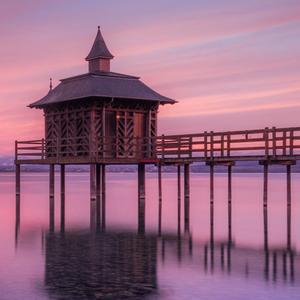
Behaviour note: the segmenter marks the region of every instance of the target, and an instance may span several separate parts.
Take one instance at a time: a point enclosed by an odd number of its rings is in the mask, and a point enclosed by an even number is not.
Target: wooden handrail
[[[129,136],[118,138],[114,136],[106,137],[98,137],[91,150],[89,137],[82,136],[69,138],[31,140],[29,141],[15,141],[15,156],[16,160],[30,156],[35,156],[39,159],[46,159],[47,157],[76,156],[89,156],[97,158],[110,157],[141,157],[154,158],[158,157],[162,159],[178,157],[180,159],[190,158],[188,159],[201,158],[204,160],[219,158],[231,158],[237,155],[245,157],[260,155],[266,159],[271,157],[300,155],[300,127],[281,128],[271,127],[262,129],[239,131],[234,131],[216,132],[180,135],[164,135],[156,137],[146,137],[142,138]],[[89,151],[93,151],[92,155]]]

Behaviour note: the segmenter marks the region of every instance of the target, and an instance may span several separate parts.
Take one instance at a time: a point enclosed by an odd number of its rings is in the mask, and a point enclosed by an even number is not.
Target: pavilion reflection
[[[128,233],[102,233],[81,232],[48,233],[45,238],[45,288],[51,297],[57,299],[142,299],[148,295],[155,293],[157,289],[157,269],[156,265],[157,241],[156,237],[149,237]]]

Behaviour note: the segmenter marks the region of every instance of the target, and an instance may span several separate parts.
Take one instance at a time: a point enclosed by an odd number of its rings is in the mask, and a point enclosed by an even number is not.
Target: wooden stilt
[[[144,233],[145,231],[145,164],[139,164],[138,167],[138,232],[140,233]]]
[[[61,168],[60,173],[60,184],[61,204],[60,215],[61,231],[64,232],[65,226],[65,165],[63,164],[59,167]]]
[[[101,224],[101,168],[100,164],[97,164],[96,167],[96,224],[97,228],[100,228]]]
[[[20,185],[21,181],[20,183],[21,179],[21,166],[20,164],[16,164],[15,169],[16,167],[16,195],[19,196],[20,196]]]
[[[54,164],[50,164],[49,169],[49,228],[50,232],[54,232],[55,226],[55,204],[54,200],[55,180],[55,166]]]
[[[287,165],[287,248],[288,250],[291,249],[291,165]]]
[[[184,231],[187,232],[189,231],[190,215],[190,166],[189,164],[185,164],[184,167]]]
[[[211,243],[213,246],[214,240],[214,165],[212,164],[210,164],[210,237]]]
[[[179,235],[181,231],[181,167],[179,164],[177,167],[177,222],[178,226],[177,229]]]
[[[101,216],[102,226],[102,230],[105,230],[106,226],[106,166],[107,165],[103,164],[101,166],[101,179],[102,197],[101,202],[102,206],[101,210],[102,218]]]
[[[232,241],[232,167],[230,164],[228,167],[228,242],[231,243]]]
[[[158,230],[159,236],[161,235],[162,219],[162,176],[161,172],[162,172],[161,168],[161,164],[158,164],[158,192],[159,200],[158,217]]]
[[[90,226],[94,231],[96,224],[96,166],[95,164],[91,164],[90,167]]]
[[[263,206],[264,232],[264,245],[266,252],[268,249],[268,163],[265,162],[264,165],[264,182],[263,201]]]

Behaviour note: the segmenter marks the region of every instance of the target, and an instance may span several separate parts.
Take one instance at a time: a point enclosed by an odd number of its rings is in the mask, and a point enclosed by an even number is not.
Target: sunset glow
[[[56,86],[62,78],[87,72],[87,64],[84,59],[88,53],[98,25],[100,25],[106,41],[115,58],[112,63],[112,71],[140,76],[143,81],[159,92],[180,102],[175,105],[170,105],[160,108],[159,133],[173,133],[200,132],[206,130],[248,129],[269,126],[299,126],[300,104],[300,4],[299,0],[211,1],[154,1],[148,2],[132,1],[112,1],[111,5],[104,5],[103,1],[77,1],[76,6],[67,1],[46,2],[33,0],[22,2],[13,0],[2,5],[0,12],[1,25],[0,30],[1,37],[0,114],[1,129],[0,140],[0,154],[13,154],[14,140],[42,138],[43,134],[43,117],[41,111],[27,108],[28,104],[44,96],[48,92],[50,76]]]

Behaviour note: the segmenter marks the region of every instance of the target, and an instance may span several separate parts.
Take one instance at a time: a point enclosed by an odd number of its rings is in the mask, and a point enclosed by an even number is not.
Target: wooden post
[[[210,165],[210,237],[211,243],[213,246],[214,238],[214,166],[212,162]]]
[[[16,196],[20,196],[20,192],[21,178],[21,166],[20,164],[16,164],[15,168],[16,166]]]
[[[230,164],[228,167],[228,242],[231,243],[232,241],[232,167]]]
[[[65,226],[65,165],[63,164],[61,164],[60,169],[61,167],[60,178],[60,183],[61,201],[60,217],[61,227],[61,231],[64,232]]]
[[[190,165],[188,164],[184,164],[184,230],[185,232],[189,231],[190,215]]]
[[[161,235],[162,219],[162,176],[161,172],[162,172],[161,168],[161,164],[159,162],[158,167],[158,191],[159,201],[158,218],[158,228],[159,236]]]
[[[144,233],[145,231],[145,164],[140,163],[139,165],[138,163],[138,232],[140,233]]]
[[[177,220],[178,225],[177,230],[179,235],[181,231],[181,167],[179,164],[177,167],[177,184],[178,190],[177,188],[178,193],[177,202]]]
[[[96,165],[94,164],[90,164],[90,225],[91,229],[95,229],[95,228],[96,222],[95,224],[96,218]]]
[[[106,165],[104,164],[102,164],[101,180],[102,184],[101,183],[102,191],[102,197],[101,201],[102,205],[101,211],[102,217],[101,219],[102,223],[102,229],[104,232],[106,225]]]
[[[272,127],[272,142],[273,156],[276,156],[276,147],[277,149],[276,144],[276,127]]]
[[[263,199],[263,206],[264,232],[264,245],[266,252],[268,249],[268,162],[264,162],[263,167],[264,165],[264,180]]]
[[[54,232],[55,226],[55,207],[54,196],[55,186],[54,188],[55,182],[55,166],[54,164],[50,164],[49,169],[49,228],[50,232]]]
[[[265,127],[264,135],[265,145],[265,155],[266,159],[268,158],[269,154],[269,131],[268,127]]]
[[[100,164],[96,164],[96,224],[97,228],[100,228],[101,224],[101,168]]]
[[[287,167],[287,249],[291,249],[291,165],[288,164]]]

